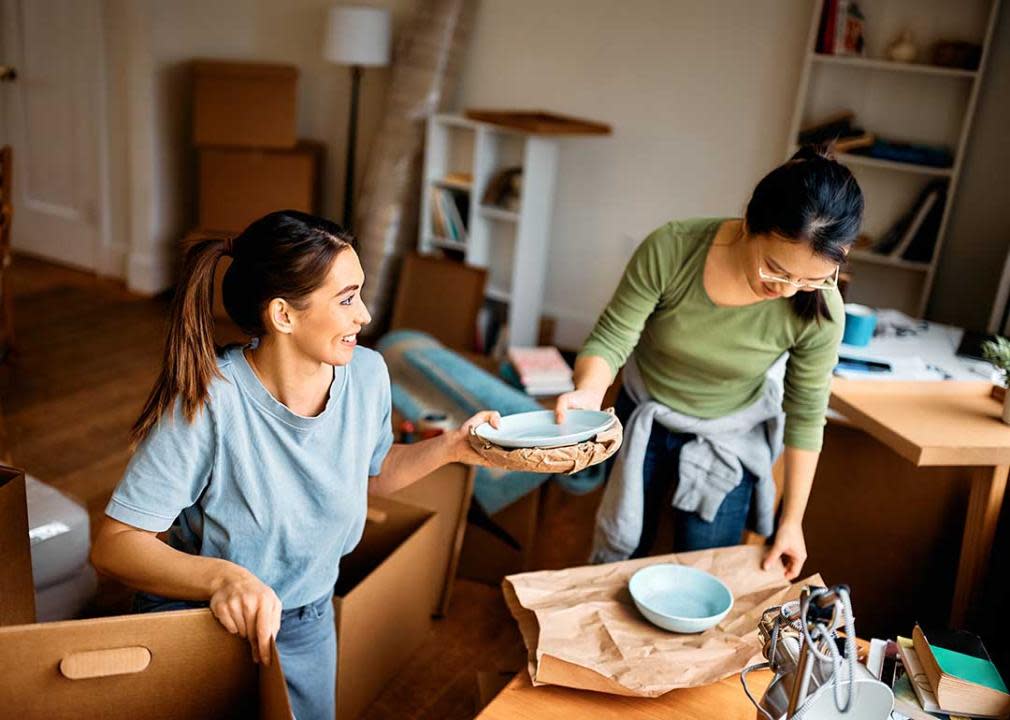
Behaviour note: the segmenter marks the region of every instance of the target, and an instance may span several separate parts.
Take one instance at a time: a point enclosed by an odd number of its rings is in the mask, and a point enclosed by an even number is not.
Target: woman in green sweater
[[[645,555],[654,541],[659,512],[672,486],[679,486],[673,495],[676,552],[737,544],[750,514],[756,511],[758,527],[771,531],[771,464],[784,443],[785,488],[774,542],[763,564],[768,569],[781,559],[788,579],[797,577],[806,558],[802,521],[820,451],[831,377],[844,324],[843,305],[837,287],[838,271],[860,227],[864,200],[853,175],[825,150],[807,146],[758,182],[743,218],[697,219],[668,223],[650,234],[636,250],[610,303],[603,312],[576,362],[575,390],[558,398],[559,421],[570,408],[600,409],[605,390],[633,354],[616,411],[631,432],[621,456],[626,460],[636,419],[647,403],[652,410],[631,477],[641,478],[635,512],[643,516],[630,526],[641,529],[632,557]],[[616,499],[605,497],[596,533],[613,530]],[[788,352],[783,383],[776,396],[769,370]],[[703,468],[682,454],[703,444],[710,450]],[[776,418],[758,410],[769,398],[785,421],[776,441]],[[728,479],[714,475],[708,460],[729,468]],[[763,484],[765,501],[752,504]],[[762,453],[746,443],[757,436]],[[623,464],[619,458],[609,485]]]

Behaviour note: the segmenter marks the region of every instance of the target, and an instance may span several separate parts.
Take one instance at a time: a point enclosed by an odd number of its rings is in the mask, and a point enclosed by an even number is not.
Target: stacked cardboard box
[[[276,210],[289,209],[318,213],[323,155],[321,143],[297,140],[297,67],[285,65],[200,60],[193,63],[193,138],[198,154],[199,203],[197,228],[188,234],[220,234],[234,236],[259,217]],[[216,295],[220,298],[220,285],[226,266],[222,263],[216,278]],[[214,310],[217,317],[226,317],[223,307],[218,301]]]

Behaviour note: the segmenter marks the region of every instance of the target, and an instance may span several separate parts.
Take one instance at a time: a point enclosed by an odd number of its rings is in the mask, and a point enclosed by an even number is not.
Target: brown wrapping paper
[[[506,577],[503,586],[506,602],[517,621],[528,650],[528,668],[534,685],[552,684],[622,695],[656,697],[674,689],[705,685],[738,673],[747,665],[763,661],[757,627],[764,609],[798,599],[803,585],[824,585],[818,574],[792,585],[784,579],[781,566],[769,572],[760,568],[765,548],[749,545],[639,559],[603,565],[518,574]],[[628,590],[628,580],[639,568],[658,563],[676,563],[698,567],[720,578],[731,590],[736,602],[726,618],[714,628],[699,634],[676,634],[654,626],[638,613]]]
[[[515,471],[523,471],[550,474],[573,474],[608,459],[620,448],[623,438],[623,429],[619,420],[615,417],[613,423],[605,430],[597,434],[594,439],[573,445],[550,449],[538,448],[525,448],[513,449],[497,446],[479,437],[471,430],[469,440],[472,448],[495,467]],[[612,409],[607,411],[613,413]]]

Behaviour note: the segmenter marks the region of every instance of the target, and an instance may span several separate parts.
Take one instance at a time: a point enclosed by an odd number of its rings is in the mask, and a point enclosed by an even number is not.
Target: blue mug
[[[866,306],[855,304],[845,304],[845,326],[842,343],[852,346],[860,347],[868,345],[872,338],[877,324],[877,319],[875,310]]]

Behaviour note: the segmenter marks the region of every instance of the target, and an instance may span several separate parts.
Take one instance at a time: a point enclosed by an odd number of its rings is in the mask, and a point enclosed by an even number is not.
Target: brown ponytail
[[[162,369],[139,417],[131,429],[131,443],[135,446],[141,442],[164,414],[170,410],[177,397],[181,397],[184,416],[191,423],[205,401],[212,378],[220,375],[217,365],[212,306],[213,282],[217,263],[228,249],[229,242],[219,238],[197,240],[191,243],[185,252],[182,276],[171,306],[168,334],[166,340]]]
[[[214,276],[218,260],[227,253],[233,260],[223,279],[223,304],[229,316],[248,336],[266,335],[263,314],[271,299],[283,298],[296,307],[323,282],[337,254],[352,245],[352,238],[336,223],[297,211],[286,210],[271,213],[254,222],[234,240],[198,239],[186,248],[180,282],[172,303],[162,369],[139,417],[131,429],[131,442],[134,447],[140,444],[179,398],[186,421],[191,423],[207,399],[210,385],[214,378],[221,376],[217,363],[212,306]]]

